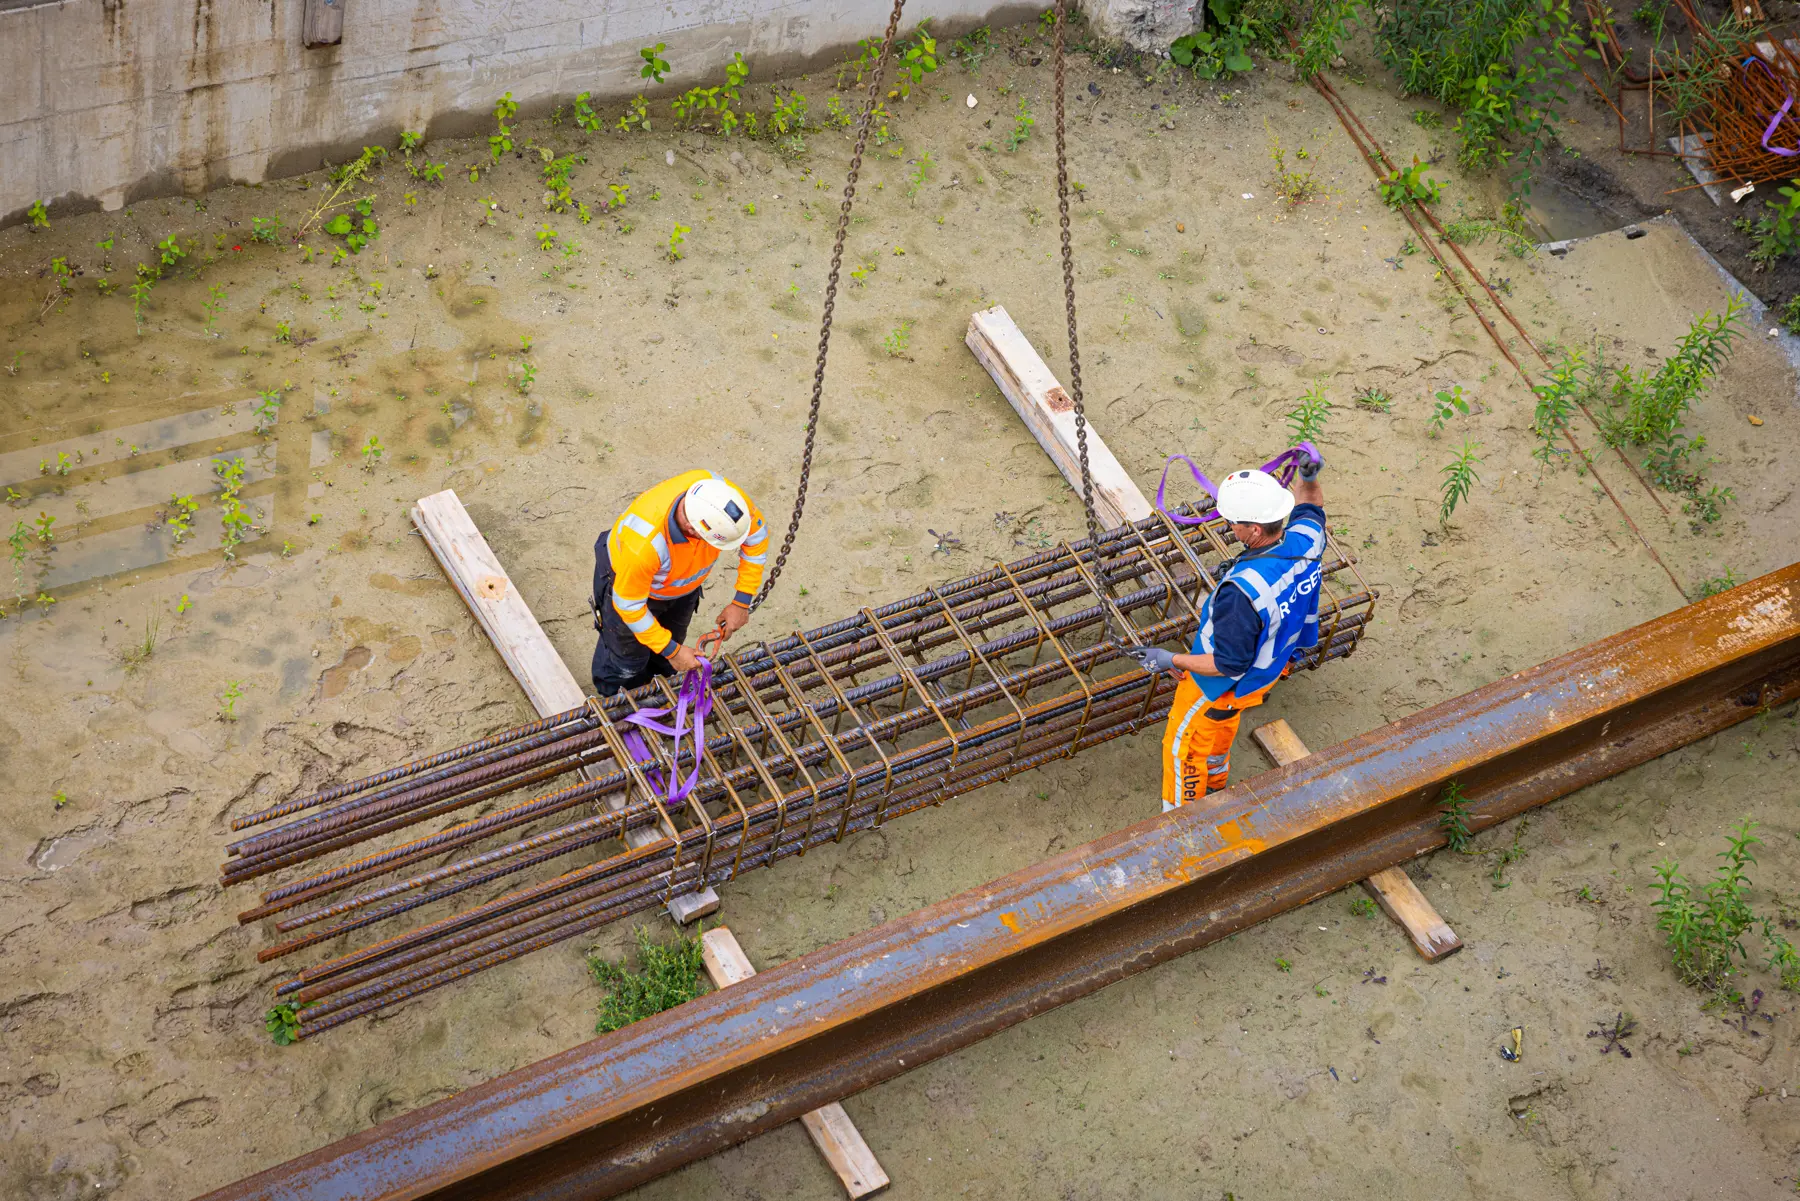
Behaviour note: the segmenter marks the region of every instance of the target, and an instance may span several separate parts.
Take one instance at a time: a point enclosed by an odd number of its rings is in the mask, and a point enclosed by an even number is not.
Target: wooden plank
[[[972,314],[965,341],[1068,482],[1080,493],[1081,475],[1072,399],[1002,306]],[[1154,509],[1089,422],[1086,437],[1096,513],[1102,528],[1111,528],[1152,515]]]
[[[1405,930],[1418,953],[1429,962],[1436,962],[1463,948],[1461,939],[1435,910],[1403,869],[1396,867],[1382,870],[1363,881],[1363,885],[1389,917]],[[1283,718],[1254,729],[1251,737],[1275,764],[1284,766],[1310,754],[1298,735]]]
[[[303,46],[309,48],[337,45],[341,43],[346,0],[305,0],[303,12],[302,33]]]
[[[853,1199],[871,1195],[888,1187],[890,1180],[840,1103],[834,1102],[801,1116],[801,1122],[820,1153],[839,1178],[849,1197]],[[755,974],[755,969],[728,928],[720,926],[701,935],[703,961],[715,987],[722,989],[738,983]]]
[[[550,716],[583,707],[587,696],[550,642],[530,609],[452,489],[419,499],[411,515],[444,570],[540,716]]]
[[[529,607],[452,489],[421,498],[410,512],[415,526],[539,715],[545,718],[585,706],[586,694],[551,643]],[[683,925],[717,911],[720,903],[715,889],[673,897],[667,904],[672,917]],[[627,832],[626,843],[632,850],[664,838],[654,828],[644,827]],[[626,807],[622,795],[607,798],[614,811]],[[584,767],[580,776],[590,778]]]

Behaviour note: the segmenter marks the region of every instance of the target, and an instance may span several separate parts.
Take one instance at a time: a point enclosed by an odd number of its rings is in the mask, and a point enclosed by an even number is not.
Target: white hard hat
[[[685,518],[708,543],[721,551],[738,548],[750,534],[752,522],[749,503],[734,486],[716,477],[696,481],[685,493]]]
[[[1266,524],[1281,521],[1288,517],[1296,503],[1293,494],[1273,476],[1259,469],[1247,469],[1230,473],[1220,482],[1217,499],[1217,509],[1228,521]]]

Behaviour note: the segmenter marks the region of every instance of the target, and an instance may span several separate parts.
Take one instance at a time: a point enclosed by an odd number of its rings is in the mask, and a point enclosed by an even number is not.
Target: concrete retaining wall
[[[891,6],[881,0],[348,0],[341,45],[306,50],[300,42],[304,0],[64,0],[23,8],[32,0],[0,0],[0,226],[18,222],[33,201],[48,200],[52,213],[116,208],[143,198],[309,171],[380,139],[391,145],[402,128],[448,137],[491,131],[493,102],[509,90],[529,117],[587,90],[605,101],[628,98],[640,90],[638,48],[662,41],[674,69],[663,91],[718,81],[733,52],[742,50],[759,79],[820,65],[883,30]],[[1043,4],[1032,0],[908,0],[904,29],[929,16],[940,34],[1032,16]]]

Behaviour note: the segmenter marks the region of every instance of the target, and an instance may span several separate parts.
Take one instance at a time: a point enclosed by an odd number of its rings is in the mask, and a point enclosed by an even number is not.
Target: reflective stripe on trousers
[[[1190,674],[1184,673],[1175,693],[1162,744],[1162,797],[1164,813],[1225,787],[1228,783],[1231,747],[1238,732],[1242,711],[1264,703],[1273,683],[1241,699],[1229,692],[1210,703]]]

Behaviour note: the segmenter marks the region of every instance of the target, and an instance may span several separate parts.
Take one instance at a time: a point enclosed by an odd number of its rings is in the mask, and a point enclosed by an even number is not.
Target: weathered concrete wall
[[[9,8],[0,0],[0,226],[18,221],[33,201],[48,200],[52,212],[118,208],[143,196],[199,192],[216,184],[297,173],[409,128],[444,137],[488,129],[494,100],[510,90],[525,116],[544,111],[584,90],[614,101],[640,91],[638,48],[661,41],[674,68],[668,86],[716,82],[733,51],[742,50],[759,78],[816,64],[883,30],[891,6],[883,0],[354,0],[348,0],[342,45],[307,50],[300,42],[304,0],[65,0],[32,8]],[[929,16],[940,33],[1030,16],[1039,5],[1012,0],[909,0],[903,28]]]

